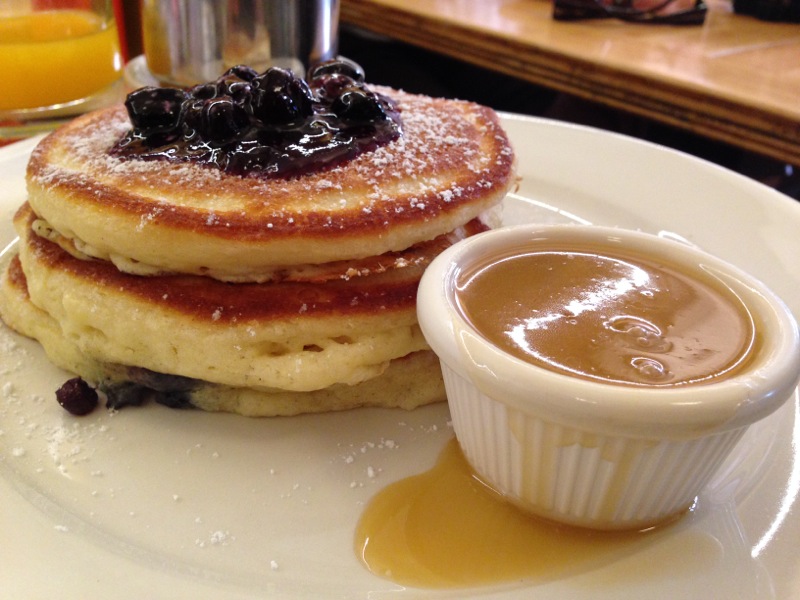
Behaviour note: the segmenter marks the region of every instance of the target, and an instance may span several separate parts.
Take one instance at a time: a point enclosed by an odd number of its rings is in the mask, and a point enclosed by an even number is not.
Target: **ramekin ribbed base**
[[[524,413],[487,396],[443,363],[442,368],[455,432],[466,458],[478,476],[512,502],[536,515],[574,525],[602,529],[641,529],[670,519],[691,507],[700,492],[743,434],[744,428],[686,441],[655,440],[600,435],[550,422],[543,416]]]

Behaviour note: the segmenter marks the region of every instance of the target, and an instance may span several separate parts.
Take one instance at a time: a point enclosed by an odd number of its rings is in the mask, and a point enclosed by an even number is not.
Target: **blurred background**
[[[362,64],[369,82],[430,95],[471,100],[501,111],[544,117],[591,126],[640,138],[692,154],[751,177],[795,198],[800,198],[800,165],[788,163],[800,154],[800,119],[785,116],[785,97],[800,87],[800,24],[800,0],[736,0],[712,0],[706,24],[677,26],[590,20],[580,30],[570,23],[553,25],[550,0],[475,0],[333,0],[230,0],[39,0],[0,0],[0,75],[0,97],[13,105],[16,92],[43,93],[49,89],[67,89],[82,82],[92,86],[103,73],[95,59],[90,69],[83,59],[71,71],[55,60],[69,53],[42,49],[48,54],[26,66],[17,59],[4,26],[12,22],[3,15],[26,6],[42,9],[69,7],[110,13],[119,35],[119,50],[105,71],[119,84],[121,71],[130,90],[133,66],[157,75],[156,44],[174,46],[177,36],[184,35],[184,47],[169,47],[165,60],[203,63],[203,52],[219,53],[212,43],[224,35],[205,26],[223,18],[203,13],[236,13],[233,25],[228,15],[227,29],[246,33],[243,46],[254,45],[255,36],[269,36],[268,44],[294,45],[290,52],[325,58],[330,50]],[[502,35],[517,36],[508,43],[528,43],[543,55],[560,59],[561,36],[587,35],[587,58],[571,56],[550,69],[554,85],[533,84],[537,77],[512,77],[508,63],[497,67],[475,53],[486,40],[463,38],[468,50],[462,53],[451,39],[436,52],[436,31],[447,33],[466,21],[447,20],[460,13],[474,19],[494,16],[503,23]],[[692,89],[693,77],[699,77],[700,103],[694,124],[681,122],[693,102],[677,93],[657,107],[652,118],[634,107],[626,111],[624,82],[640,66],[623,55],[624,74],[621,101],[600,97],[597,75],[588,70],[605,69],[606,52],[620,63],[620,47],[634,53],[640,43],[656,56],[656,68],[646,76],[667,81],[685,64],[687,73],[676,89]],[[715,89],[720,79],[701,79],[718,63],[730,64],[739,57],[750,59],[750,73],[766,65],[771,72],[754,84],[733,81],[727,90]],[[734,90],[734,106],[759,107],[773,90],[782,100],[744,120],[753,130],[743,131],[741,141],[729,112],[717,115],[709,98],[729,96]],[[11,112],[0,102],[1,143],[15,138],[15,118],[25,122],[24,136],[46,130],[52,123]],[[746,135],[767,136],[767,146],[772,132],[779,132],[786,151],[766,155],[753,150]],[[26,76],[12,71],[47,67],[53,72],[36,79],[56,80],[58,85],[18,85]],[[728,127],[726,135],[712,137],[700,133],[706,114]],[[595,86],[579,97],[564,90],[563,81],[580,83],[583,78]],[[183,32],[177,23],[191,11],[191,20],[205,20],[199,31]],[[385,10],[391,10],[398,36],[375,33],[392,30],[381,22]],[[43,35],[43,26],[37,23],[21,35]],[[601,4],[612,0],[552,0],[558,2]],[[93,107],[66,103],[70,115]],[[252,23],[269,20],[271,30],[258,32]],[[157,83],[154,78],[133,77],[138,84]],[[177,72],[172,83],[190,84],[194,74],[182,81]],[[616,0],[616,4],[648,2],[652,0]],[[778,119],[761,125],[762,113]],[[784,64],[769,62],[770,55],[782,57]],[[160,26],[154,25],[153,11],[159,11]],[[63,111],[49,111],[53,117],[64,118]],[[215,69],[218,62],[206,61],[206,69]],[[765,24],[774,19],[790,21],[776,25]],[[519,68],[532,68],[521,56]],[[306,30],[317,32],[323,37],[309,37]],[[143,34],[143,25],[149,29],[150,41]],[[706,0],[690,0],[703,7]],[[640,99],[649,93],[638,89]],[[784,75],[790,85],[780,85]],[[575,70],[561,75],[558,69]],[[643,61],[642,69],[653,65]]]
[[[793,165],[677,128],[595,102],[528,83],[523,80],[470,64],[423,48],[369,32],[343,20],[339,24],[338,53],[360,63],[366,70],[368,82],[399,88],[411,92],[476,101],[498,110],[550,118],[597,127],[647,140],[703,158],[762,182],[800,200],[800,165]],[[137,2],[127,1],[122,4],[126,58],[142,54],[141,13]],[[757,0],[738,0],[751,12],[759,9]],[[786,65],[787,70],[797,74],[800,64],[799,60],[793,65]],[[800,35],[800,25],[784,25],[795,28]],[[800,3],[788,0],[785,5]],[[460,2],[453,2],[454,11]],[[770,0],[765,0],[759,4],[769,4]]]

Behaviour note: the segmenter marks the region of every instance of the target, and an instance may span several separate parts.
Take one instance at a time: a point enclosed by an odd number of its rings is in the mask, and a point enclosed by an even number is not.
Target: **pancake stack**
[[[120,156],[111,151],[133,130],[128,110],[123,105],[84,115],[45,138],[34,150],[27,169],[28,200],[17,212],[18,251],[6,266],[0,288],[0,315],[11,328],[40,342],[53,363],[76,374],[107,394],[110,406],[137,404],[150,396],[167,405],[258,416],[290,415],[371,406],[412,408],[445,398],[437,359],[427,345],[416,321],[416,288],[425,266],[446,246],[492,226],[500,203],[515,181],[513,152],[493,110],[470,103],[379,89],[402,118],[402,131],[397,138],[322,167],[277,177],[261,173],[233,172],[192,161]]]

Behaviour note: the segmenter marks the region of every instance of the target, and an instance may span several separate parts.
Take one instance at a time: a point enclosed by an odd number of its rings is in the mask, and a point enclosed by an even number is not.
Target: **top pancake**
[[[207,275],[229,281],[266,281],[282,268],[360,259],[398,251],[456,229],[499,203],[515,181],[513,152],[493,110],[470,103],[381,89],[397,102],[403,121],[403,135],[391,143],[335,167],[288,179],[267,179],[226,174],[211,167],[155,160],[122,159],[109,156],[108,150],[131,126],[123,106],[84,115],[44,139],[34,151],[28,167],[29,202],[35,213],[83,254],[112,261],[122,270],[140,274],[171,272]]]

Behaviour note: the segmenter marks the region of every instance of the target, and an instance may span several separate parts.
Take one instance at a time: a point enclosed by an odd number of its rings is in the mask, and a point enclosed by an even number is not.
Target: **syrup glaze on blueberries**
[[[133,127],[110,150],[116,157],[198,163],[243,176],[290,177],[334,166],[397,139],[402,133],[400,113],[392,99],[366,88],[363,69],[354,62],[342,58],[318,64],[310,69],[305,80],[284,69],[273,67],[260,74],[250,67],[239,65],[230,69],[215,81],[198,85],[190,89],[144,87],[129,94],[125,103]]]

